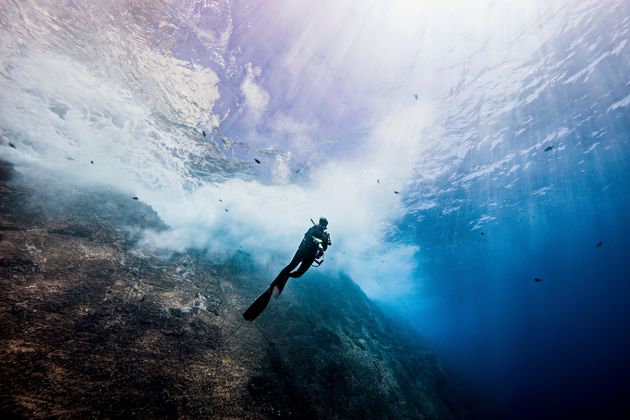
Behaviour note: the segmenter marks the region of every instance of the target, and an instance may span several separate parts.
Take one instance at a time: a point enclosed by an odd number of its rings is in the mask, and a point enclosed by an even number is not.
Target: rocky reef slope
[[[41,182],[27,182],[4,162],[0,167],[0,416],[24,417],[277,418],[468,418],[452,383],[430,351],[395,332],[395,328],[348,278],[331,279],[312,272],[291,286],[255,323],[242,321],[241,312],[267,282],[257,275],[247,253],[239,253],[229,261],[217,262],[198,252],[165,255],[137,244],[143,228],[165,229],[156,214],[142,203],[109,191],[80,191]]]

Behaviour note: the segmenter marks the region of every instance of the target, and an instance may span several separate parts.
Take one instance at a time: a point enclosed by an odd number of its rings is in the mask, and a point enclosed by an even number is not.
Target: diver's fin
[[[272,295],[273,289],[274,288],[270,287],[264,291],[252,304],[243,314],[244,319],[251,322],[255,319],[265,310],[269,303]]]

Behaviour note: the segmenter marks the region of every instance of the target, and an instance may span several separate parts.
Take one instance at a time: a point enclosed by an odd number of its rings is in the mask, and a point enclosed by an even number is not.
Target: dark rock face
[[[247,254],[238,252],[231,261],[217,263],[198,252],[162,255],[156,251],[138,247],[137,242],[142,228],[165,229],[156,214],[143,204],[109,192],[72,192],[24,186],[5,163],[0,168],[0,331],[0,415],[28,417],[269,418],[467,418],[463,405],[433,354],[401,336],[349,278],[331,279],[313,273],[290,283],[283,294],[256,322],[242,321],[241,312],[266,284],[255,274]]]

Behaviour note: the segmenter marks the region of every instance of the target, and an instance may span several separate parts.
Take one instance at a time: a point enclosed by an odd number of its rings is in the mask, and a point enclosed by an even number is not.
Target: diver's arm
[[[329,246],[331,245],[330,234],[326,232],[323,232],[322,244],[323,251],[326,251],[328,247]]]

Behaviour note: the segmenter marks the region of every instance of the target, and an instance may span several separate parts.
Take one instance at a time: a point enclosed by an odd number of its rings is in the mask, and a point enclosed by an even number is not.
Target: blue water
[[[615,413],[626,406],[625,396],[628,389],[630,334],[626,324],[630,316],[628,301],[630,294],[630,264],[628,252],[629,226],[627,220],[630,202],[627,196],[616,198],[598,198],[591,208],[577,211],[571,208],[541,209],[544,221],[525,225],[513,222],[484,230],[485,236],[462,238],[454,248],[442,243],[426,251],[425,275],[429,273],[425,288],[415,299],[421,302],[432,296],[423,309],[408,311],[409,321],[423,333],[433,338],[435,344],[476,393],[484,408],[499,417],[522,418],[548,417],[550,412],[558,412],[564,418],[588,412],[596,416]]]
[[[146,232],[146,244],[172,250],[201,249],[220,259],[238,250],[248,251],[271,277],[285,264],[312,218],[327,216],[333,243],[321,272],[334,276],[345,273],[388,312],[402,318],[431,343],[465,385],[479,418],[603,418],[630,412],[626,397],[630,388],[630,102],[630,3],[623,0],[510,3],[489,1],[355,4],[325,1],[314,4],[220,1],[151,2],[144,7],[77,1],[60,5],[33,0],[1,4],[0,135],[3,156],[24,173],[43,171],[80,186],[108,185],[151,205],[172,231],[164,233]]]
[[[611,110],[609,105],[628,95],[628,51],[602,65],[601,73],[582,84],[551,86],[546,95],[510,113],[498,125],[529,134],[508,141],[504,153],[542,138],[562,126],[569,127],[565,150],[543,150],[554,141],[539,146],[531,164],[537,167],[535,175],[515,180],[508,190],[504,187],[511,179],[497,178],[454,187],[449,199],[462,205],[457,211],[445,216],[438,209],[418,222],[411,215],[400,230],[424,245],[419,276],[425,279],[421,291],[405,305],[411,323],[434,340],[436,345],[468,382],[485,408],[482,414],[502,418],[602,418],[630,413],[626,397],[630,384],[630,331],[627,327],[630,316],[630,169],[630,119],[627,109]],[[470,231],[469,214],[491,214],[494,218],[478,229]],[[548,51],[560,61],[570,40],[557,39]],[[471,157],[472,162],[497,159],[480,150],[478,160]],[[463,174],[474,167],[463,162]],[[595,36],[602,39],[603,30]]]

